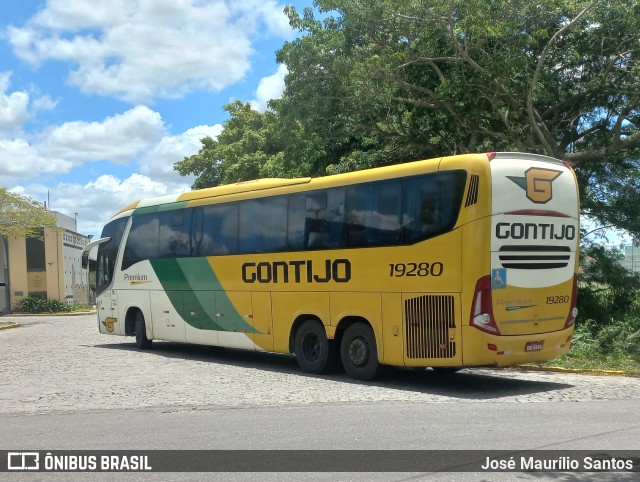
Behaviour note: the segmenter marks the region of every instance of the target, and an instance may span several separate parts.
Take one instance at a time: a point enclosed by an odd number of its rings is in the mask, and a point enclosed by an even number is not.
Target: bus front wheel
[[[341,359],[346,372],[350,376],[355,379],[366,381],[373,379],[378,372],[379,366],[375,336],[370,326],[363,323],[354,323],[347,328],[342,338],[341,345]]]
[[[137,312],[135,322],[135,332],[136,344],[138,348],[142,349],[146,349],[150,348],[152,344],[152,340],[149,340],[146,335],[146,330],[145,321],[143,316],[141,312]]]
[[[312,319],[308,319],[301,324],[296,333],[294,343],[294,351],[297,362],[301,369],[309,373],[318,374],[326,372],[333,367],[334,361],[337,357],[333,345],[328,339],[324,328],[320,322]]]

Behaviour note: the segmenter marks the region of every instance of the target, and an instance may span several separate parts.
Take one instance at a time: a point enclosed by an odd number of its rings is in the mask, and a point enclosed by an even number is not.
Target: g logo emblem
[[[108,332],[111,333],[114,331],[114,323],[118,322],[117,318],[111,317],[107,317],[102,323],[105,327]]]
[[[563,172],[550,169],[538,168],[530,168],[525,173],[525,177],[508,176],[509,179],[525,190],[527,198],[531,201],[538,204],[544,204],[551,200],[553,196],[552,187],[552,182]]]

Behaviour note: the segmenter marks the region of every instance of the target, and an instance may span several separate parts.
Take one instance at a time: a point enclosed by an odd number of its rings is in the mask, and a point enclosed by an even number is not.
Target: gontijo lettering
[[[564,224],[558,226],[548,223],[508,223],[503,222],[497,223],[495,234],[498,239],[526,239],[573,240],[576,238],[576,228],[574,225]]]
[[[263,262],[257,263],[249,262],[242,264],[242,278],[245,283],[300,283],[305,281],[309,283],[326,283],[332,281],[339,283],[348,283],[351,278],[351,262],[347,259],[327,259],[319,266],[314,264],[312,260],[302,260]]]

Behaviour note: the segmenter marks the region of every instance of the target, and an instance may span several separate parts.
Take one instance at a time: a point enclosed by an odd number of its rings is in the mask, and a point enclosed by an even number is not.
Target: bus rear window
[[[456,223],[461,205],[466,179],[466,171],[459,170],[436,173],[407,178],[405,183],[403,222],[402,244],[411,244],[446,232],[452,229]]]

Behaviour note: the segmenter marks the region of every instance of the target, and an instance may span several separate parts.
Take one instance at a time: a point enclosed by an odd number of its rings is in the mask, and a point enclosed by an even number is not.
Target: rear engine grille
[[[405,300],[405,329],[407,354],[408,358],[451,358],[455,356],[456,350],[455,342],[449,339],[449,328],[455,328],[454,297],[450,295],[427,295]]]
[[[526,246],[502,246],[499,250],[499,259],[503,268],[520,269],[547,269],[562,268],[568,266],[571,256],[570,248],[565,246],[524,245]]]
[[[465,204],[465,208],[476,204],[478,200],[479,184],[479,174],[472,174],[470,178],[469,187]]]

